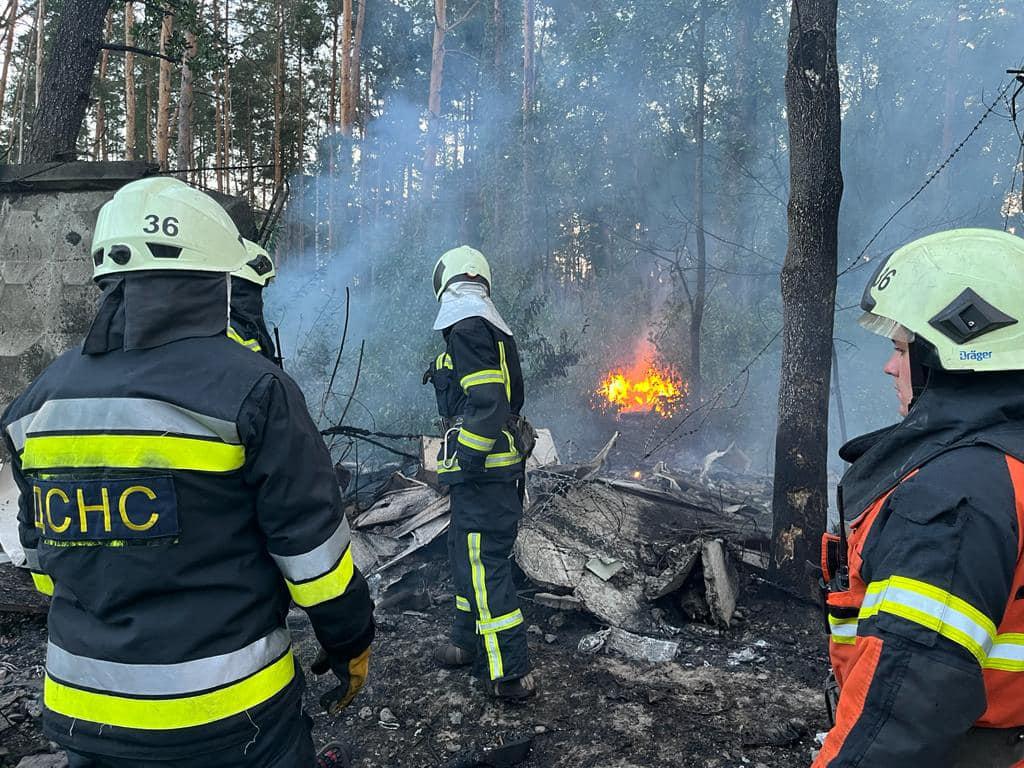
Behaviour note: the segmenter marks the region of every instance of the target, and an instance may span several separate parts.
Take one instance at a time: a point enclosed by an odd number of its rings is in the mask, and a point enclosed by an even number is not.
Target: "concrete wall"
[[[91,321],[99,294],[93,282],[89,251],[93,227],[100,207],[113,196],[113,191],[78,191],[0,196],[0,409],[4,408],[36,375],[58,355],[81,340]]]
[[[93,283],[89,249],[98,212],[120,186],[155,170],[141,163],[56,163],[33,166],[0,166],[0,412],[58,355],[80,342],[91,323],[100,293]],[[255,214],[244,199],[213,194],[233,218],[243,236],[256,240]],[[0,461],[5,453],[0,447]]]

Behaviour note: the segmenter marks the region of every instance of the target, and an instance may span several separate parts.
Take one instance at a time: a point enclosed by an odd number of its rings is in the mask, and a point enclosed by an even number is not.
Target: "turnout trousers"
[[[67,751],[68,768],[316,768],[316,754],[311,734],[312,718],[300,711],[296,716],[274,724],[262,733],[254,731],[252,742],[233,746],[203,755],[168,760],[110,757]]]
[[[475,655],[474,673],[486,682],[523,678],[530,670],[526,634],[513,580],[510,558],[522,512],[522,501],[517,481],[511,480],[479,482],[469,480],[451,486],[451,521],[448,540],[449,555],[456,595],[455,615],[452,632],[452,643]]]

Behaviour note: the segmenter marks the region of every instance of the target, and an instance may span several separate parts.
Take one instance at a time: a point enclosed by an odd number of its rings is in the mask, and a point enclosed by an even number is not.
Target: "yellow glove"
[[[320,697],[320,704],[329,715],[337,715],[349,705],[363,687],[367,678],[371,651],[369,647],[353,659],[344,659],[336,657],[322,649],[310,670],[318,676],[332,670],[340,684]]]

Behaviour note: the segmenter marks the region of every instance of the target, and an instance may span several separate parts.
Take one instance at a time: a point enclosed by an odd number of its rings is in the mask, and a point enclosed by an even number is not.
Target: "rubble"
[[[525,513],[515,549],[516,560],[527,576],[550,596],[571,597],[605,624],[639,634],[671,634],[676,628],[665,619],[665,607],[679,609],[687,598],[672,599],[700,574],[703,582],[699,588],[713,622],[722,626],[730,626],[739,588],[738,577],[729,550],[734,550],[745,563],[753,559],[746,553],[767,551],[772,522],[766,501],[769,493],[759,481],[743,485],[739,479],[701,473],[671,472],[661,463],[649,477],[620,478],[600,469],[613,441],[593,460],[578,466],[551,466],[531,474],[534,503]]]
[[[675,659],[680,649],[680,643],[641,636],[616,628],[612,628],[607,637],[604,647],[606,651],[616,652],[632,660],[653,663],[662,663],[671,661]]]
[[[738,594],[738,576],[721,539],[703,542],[702,557],[705,591],[714,622],[725,627],[729,627],[736,609]]]

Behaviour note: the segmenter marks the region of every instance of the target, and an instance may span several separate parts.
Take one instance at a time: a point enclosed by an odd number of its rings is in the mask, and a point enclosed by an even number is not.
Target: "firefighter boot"
[[[352,755],[350,747],[346,744],[334,741],[328,744],[318,752],[316,762],[316,768],[349,768],[352,764]]]
[[[491,683],[490,693],[496,698],[508,701],[521,701],[534,696],[537,692],[537,684],[533,673],[529,673],[520,678],[498,681]]]
[[[475,654],[453,643],[448,643],[434,650],[434,660],[443,667],[448,668],[455,668],[471,666],[474,662],[475,658]]]

